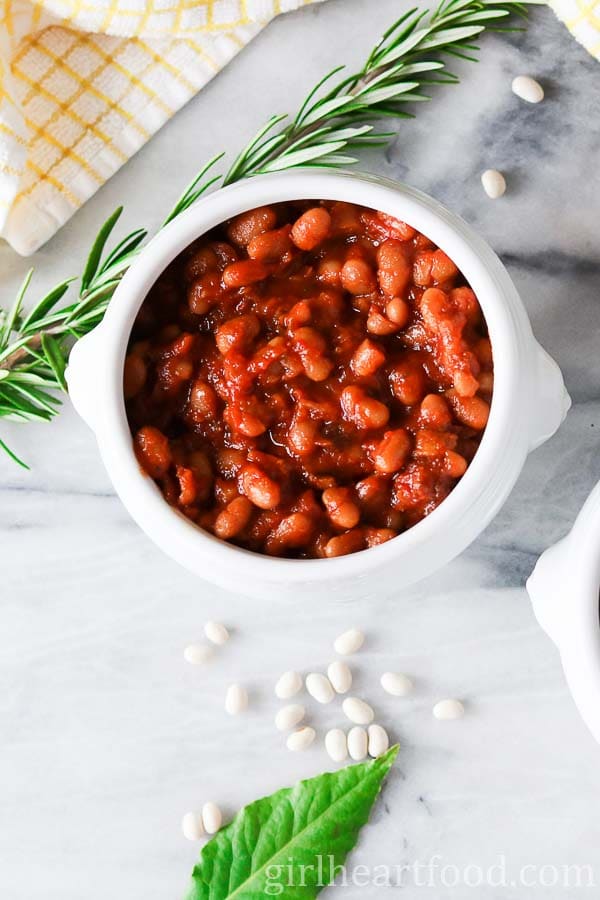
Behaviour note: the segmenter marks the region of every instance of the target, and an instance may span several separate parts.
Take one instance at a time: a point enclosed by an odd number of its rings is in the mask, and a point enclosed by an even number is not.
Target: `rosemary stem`
[[[276,147],[266,156],[261,161],[261,167],[283,155],[293,144],[300,140],[310,136],[320,130],[323,126],[323,120],[339,118],[335,116],[321,118],[306,126],[299,128],[295,128],[290,126],[288,135],[285,141]],[[351,96],[358,94],[380,70],[379,69],[365,75],[361,75],[351,89],[346,93]],[[223,183],[226,186],[229,182],[225,176]]]
[[[42,341],[42,333],[40,332],[33,335],[30,339],[27,344],[19,348],[0,362],[0,369],[7,370],[12,370],[27,358],[30,354],[30,350],[36,350],[40,349]],[[56,329],[49,329],[44,333],[56,334]]]

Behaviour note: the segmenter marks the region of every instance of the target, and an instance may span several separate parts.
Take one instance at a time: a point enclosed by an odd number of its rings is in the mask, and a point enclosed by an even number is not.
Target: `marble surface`
[[[283,668],[320,669],[330,661],[332,637],[353,623],[365,627],[369,639],[355,666],[357,690],[374,700],[380,719],[403,744],[399,763],[351,862],[370,865],[410,865],[439,856],[441,865],[487,867],[505,860],[507,884],[485,883],[475,891],[480,900],[593,897],[600,882],[600,752],[577,715],[563,678],[558,655],[535,622],[523,585],[539,553],[567,530],[600,473],[597,432],[600,425],[600,321],[598,217],[600,206],[600,69],[546,10],[538,9],[527,34],[485,37],[480,65],[455,67],[465,76],[460,87],[441,89],[414,122],[402,122],[391,149],[365,157],[364,167],[407,181],[436,196],[479,228],[504,259],[522,294],[538,336],[562,367],[575,406],[558,436],[531,456],[503,512],[464,556],[412,591],[363,605],[293,606],[282,596],[250,601],[209,588],[160,554],[128,518],[102,469],[91,434],[68,406],[52,426],[2,427],[2,433],[33,466],[29,475],[0,460],[0,896],[5,900],[94,900],[142,896],[147,900],[182,897],[197,850],[179,834],[182,813],[213,797],[230,812],[254,797],[322,769],[328,763],[321,746],[297,757],[287,752],[271,721],[277,707],[271,685]],[[97,226],[119,202],[126,202],[124,225],[155,224],[201,161],[222,147],[233,151],[272,111],[292,109],[314,79],[342,58],[356,64],[381,30],[405,7],[404,0],[332,0],[275,22],[145,148],[34,259],[38,290],[77,270]],[[210,616],[230,624],[234,636],[213,666],[201,671],[183,664],[182,651]],[[571,887],[545,872],[532,887],[518,882],[522,866],[592,866],[596,887]],[[455,887],[421,877],[406,879],[402,897],[471,897],[473,870]],[[418,689],[407,701],[393,701],[378,689],[378,675],[388,668],[412,673]],[[508,89],[513,75],[534,72],[546,86],[547,100],[535,108],[517,101]],[[252,703],[246,718],[233,721],[223,713],[224,684],[237,678],[248,685]],[[13,290],[29,264],[0,245],[0,283],[3,297]],[[430,714],[432,703],[445,695],[465,698],[468,714],[460,723],[437,723]],[[482,194],[478,174],[490,165],[506,171],[510,191],[494,203]],[[345,897],[379,896],[399,889],[348,886]],[[336,720],[334,709],[314,716],[320,725]]]

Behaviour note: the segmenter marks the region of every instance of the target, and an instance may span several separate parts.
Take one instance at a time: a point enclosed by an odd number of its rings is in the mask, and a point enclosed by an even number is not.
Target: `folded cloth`
[[[107,179],[276,15],[321,0],[0,0],[0,233],[19,254],[28,255],[44,244]]]
[[[600,0],[548,0],[549,5],[558,17],[568,28],[573,35],[595,58],[600,60]]]

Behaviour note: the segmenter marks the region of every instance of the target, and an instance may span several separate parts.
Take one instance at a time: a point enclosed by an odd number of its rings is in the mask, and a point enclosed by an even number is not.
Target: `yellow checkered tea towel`
[[[28,255],[37,249],[129,158],[275,15],[320,0],[0,0],[0,233],[18,253]]]
[[[575,37],[595,58],[600,60],[600,0],[549,0],[549,4],[559,19],[564,23]]]

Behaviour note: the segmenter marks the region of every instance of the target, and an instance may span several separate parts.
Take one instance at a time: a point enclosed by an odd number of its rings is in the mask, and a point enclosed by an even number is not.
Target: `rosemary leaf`
[[[62,298],[68,290],[70,285],[75,279],[71,278],[64,281],[53,289],[37,303],[23,322],[20,330],[23,335],[31,333],[33,329],[39,330],[43,321],[47,315]]]
[[[96,274],[105,245],[117,222],[124,208],[120,206],[106,221],[101,228],[91,248],[85,268],[81,278],[81,288],[82,292],[86,291]]]
[[[31,280],[33,273],[33,269],[30,269],[24,279],[13,303],[7,314],[3,318],[3,323],[0,332],[0,349],[5,349],[10,338],[12,332],[17,329],[18,321],[24,297]]]
[[[8,447],[6,443],[0,438],[0,448],[7,454],[9,458],[13,460],[16,464],[29,471],[30,467]]]
[[[52,335],[46,333],[41,336],[41,346],[50,367],[54,373],[61,388],[65,391],[67,390],[66,380],[64,375],[66,366],[66,360],[60,344]]]

